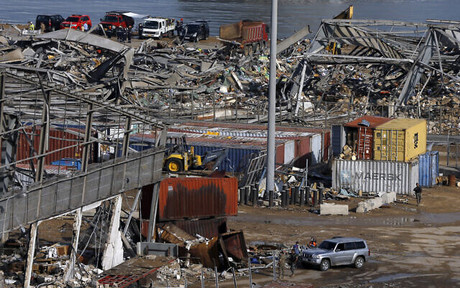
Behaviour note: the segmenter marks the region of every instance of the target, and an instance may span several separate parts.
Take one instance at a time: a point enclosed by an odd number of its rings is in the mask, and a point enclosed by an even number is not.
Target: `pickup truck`
[[[236,48],[243,51],[244,55],[249,55],[255,52],[260,51],[260,49],[266,47],[268,40],[268,36],[267,25],[263,22],[255,21],[248,21],[247,20],[234,23],[220,26],[219,35],[219,40],[229,47]]]
[[[111,12],[106,12],[106,14],[104,18],[100,19],[102,21],[98,25],[102,26],[103,32],[101,29],[99,32],[100,35],[106,34],[110,39],[112,35],[113,36],[116,35],[116,30],[118,27],[127,28],[134,25],[134,19],[131,17],[124,14],[128,12],[116,11],[109,11]]]
[[[148,18],[143,21],[141,25],[139,30],[142,31],[139,35],[142,38],[151,37],[161,39],[166,36],[170,38],[174,36],[174,32],[176,28],[175,20],[167,18],[158,17],[156,18]]]

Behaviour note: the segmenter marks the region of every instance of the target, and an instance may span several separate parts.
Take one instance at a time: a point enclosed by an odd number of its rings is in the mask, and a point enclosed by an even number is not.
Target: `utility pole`
[[[270,48],[270,64],[269,87],[268,128],[267,143],[267,162],[266,185],[266,192],[268,192],[269,198],[269,206],[273,207],[275,166],[275,135],[276,131],[275,126],[275,117],[276,109],[275,111],[276,97],[276,63],[277,29],[277,14],[278,0],[272,0],[271,15],[271,25]]]

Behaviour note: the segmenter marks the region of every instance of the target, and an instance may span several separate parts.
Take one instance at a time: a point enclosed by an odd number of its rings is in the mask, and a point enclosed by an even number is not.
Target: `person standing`
[[[294,249],[292,249],[290,255],[290,265],[291,275],[289,276],[293,276],[294,275],[297,264],[298,259],[299,255],[297,254],[296,253]]]
[[[415,193],[417,203],[417,207],[420,204],[421,200],[422,189],[420,185],[418,184],[420,183],[416,183],[416,187],[413,190]]]
[[[83,25],[83,29],[81,29],[85,32],[88,31],[88,24],[85,22]]]
[[[286,252],[283,250],[282,249],[279,255],[279,263],[278,269],[279,277],[282,281],[284,279],[285,273],[286,256]]]
[[[29,30],[31,31],[35,30],[35,26],[31,20],[29,23]]]
[[[293,246],[292,248],[297,256],[300,255],[300,248],[299,243],[297,240],[296,242]]]

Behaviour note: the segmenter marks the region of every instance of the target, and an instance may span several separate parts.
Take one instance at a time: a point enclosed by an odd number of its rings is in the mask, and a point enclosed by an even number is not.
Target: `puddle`
[[[232,220],[236,222],[243,221],[258,222],[285,225],[323,225],[327,226],[336,225],[372,226],[409,226],[415,223],[430,224],[443,224],[456,222],[460,221],[460,212],[455,212],[451,213],[420,213],[420,214],[408,217],[407,216],[358,218],[354,217],[329,217],[325,216],[309,217],[284,217],[261,215],[256,215],[240,214],[236,217],[232,217]]]
[[[370,281],[370,283],[379,283],[391,281],[403,279],[416,276],[416,274],[410,274],[401,273],[397,274],[394,274],[382,276],[376,279]]]

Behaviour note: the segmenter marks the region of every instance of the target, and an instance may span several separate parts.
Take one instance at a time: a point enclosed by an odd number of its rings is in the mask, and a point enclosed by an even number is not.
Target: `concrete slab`
[[[320,205],[320,215],[348,215],[349,213],[348,209],[348,205],[339,205],[332,203],[325,203]]]

